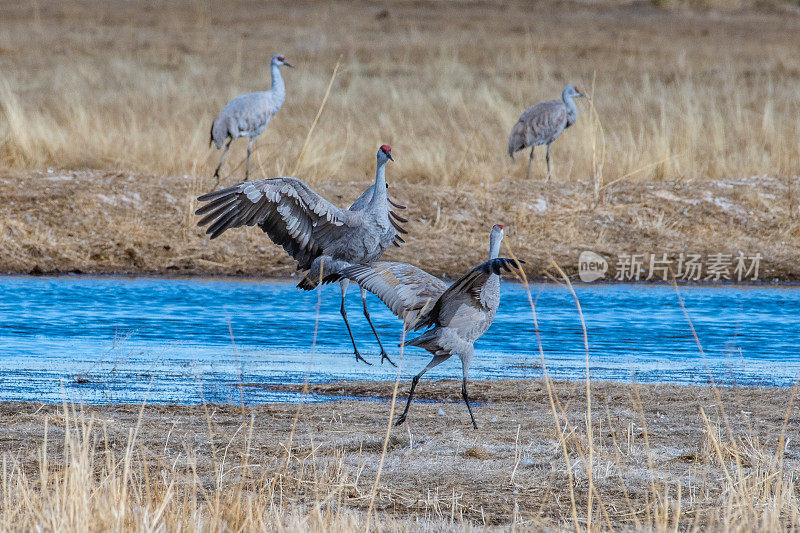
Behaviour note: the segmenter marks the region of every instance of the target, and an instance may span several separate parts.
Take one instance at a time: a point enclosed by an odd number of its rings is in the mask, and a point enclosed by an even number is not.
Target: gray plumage
[[[377,262],[370,265],[358,265],[344,269],[343,274],[380,298],[394,314],[404,319],[406,331],[430,328],[419,336],[405,342],[405,346],[417,346],[427,350],[433,354],[433,359],[422,371],[413,378],[408,400],[404,411],[396,421],[397,426],[404,422],[418,381],[426,372],[454,355],[458,355],[462,362],[462,395],[470,414],[473,426],[477,428],[470,406],[466,388],[467,376],[474,350],[474,344],[491,326],[500,301],[500,275],[503,270],[510,271],[511,266],[520,266],[511,259],[498,257],[503,234],[503,226],[495,225],[490,233],[490,260],[474,268],[448,287],[443,281],[414,266],[403,263]]]
[[[400,245],[398,231],[406,233],[396,220],[406,220],[390,210],[384,167],[392,159],[390,146],[384,144],[378,151],[375,183],[348,209],[343,209],[330,203],[297,178],[287,177],[253,180],[200,196],[197,200],[207,203],[196,211],[196,215],[204,215],[198,226],[210,225],[206,231],[213,239],[232,228],[256,225],[298,262],[298,270],[309,270],[297,287],[306,290],[312,290],[322,283],[340,281],[342,293],[341,311],[351,338],[357,360],[365,361],[358,352],[347,317],[344,305],[349,279],[341,277],[341,271],[354,264],[376,261],[392,243]],[[362,288],[362,297],[364,312],[381,347],[382,361],[388,358],[369,316],[366,303],[366,293]]]
[[[280,71],[280,66],[294,67],[284,60],[283,54],[276,54],[271,61],[271,88],[266,91],[249,93],[237,97],[229,102],[225,106],[212,123],[210,134],[210,142],[218,149],[222,148],[224,141],[228,140],[214,175],[219,183],[219,172],[232,141],[237,138],[246,136],[250,139],[247,150],[246,165],[246,179],[249,179],[249,159],[254,141],[266,128],[272,118],[279,110],[284,102],[286,94],[284,83]]]
[[[569,85],[562,92],[561,100],[550,100],[533,105],[524,112],[512,128],[508,144],[508,154],[513,159],[514,153],[527,147],[531,148],[526,178],[528,180],[535,146],[546,145],[547,179],[550,179],[550,167],[549,148],[551,143],[567,128],[574,124],[577,119],[577,107],[574,102],[573,97],[582,97],[586,96],[573,86]]]

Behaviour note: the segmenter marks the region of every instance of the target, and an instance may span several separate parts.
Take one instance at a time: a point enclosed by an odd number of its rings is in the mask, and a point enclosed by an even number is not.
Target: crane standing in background
[[[573,125],[577,119],[577,107],[573,98],[586,96],[572,85],[568,85],[562,92],[561,100],[553,100],[537,103],[526,110],[512,128],[508,144],[508,153],[513,161],[514,153],[527,147],[531,148],[526,178],[529,178],[532,160],[535,146],[546,145],[547,179],[550,180],[550,165],[549,148],[551,143],[560,136],[563,131]]]
[[[284,102],[286,94],[284,83],[280,71],[281,66],[294,67],[286,61],[282,54],[275,54],[271,61],[271,87],[267,91],[248,93],[235,98],[225,105],[212,124],[210,132],[210,144],[214,143],[217,149],[221,149],[226,137],[228,140],[214,175],[217,180],[214,186],[219,183],[219,172],[232,141],[237,138],[246,136],[250,138],[247,150],[245,179],[249,179],[249,159],[255,139],[265,130],[271,119],[280,109]]]

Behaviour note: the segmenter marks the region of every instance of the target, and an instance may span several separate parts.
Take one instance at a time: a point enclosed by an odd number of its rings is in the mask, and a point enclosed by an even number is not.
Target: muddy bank
[[[648,185],[621,183],[606,188],[596,197],[590,183],[573,182],[563,184],[506,180],[481,186],[431,186],[405,182],[402,177],[390,181],[391,196],[407,206],[407,245],[389,250],[384,258],[414,263],[435,274],[456,277],[485,258],[488,230],[495,222],[506,225],[505,254],[514,253],[527,261],[526,274],[534,281],[560,276],[549,261],[551,257],[576,280],[580,253],[593,250],[608,263],[604,280],[661,279],[670,267],[680,279],[692,281],[800,281],[800,239],[790,181],[764,176],[743,179]],[[7,200],[0,205],[0,271],[10,273],[45,273],[215,275],[284,277],[296,275],[294,263],[256,227],[234,230],[211,242],[196,225],[196,197],[211,188],[210,180],[191,176],[159,176],[97,171],[7,173],[0,175],[0,194]],[[315,189],[338,205],[347,207],[369,183],[313,183]],[[700,270],[690,268],[693,257]]]

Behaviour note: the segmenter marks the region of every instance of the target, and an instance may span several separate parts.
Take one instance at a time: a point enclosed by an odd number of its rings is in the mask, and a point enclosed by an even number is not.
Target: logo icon
[[[580,280],[587,283],[603,278],[608,269],[608,263],[602,256],[592,251],[584,251],[580,255],[578,268]]]

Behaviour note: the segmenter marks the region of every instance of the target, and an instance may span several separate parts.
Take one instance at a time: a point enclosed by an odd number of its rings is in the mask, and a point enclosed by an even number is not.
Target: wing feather
[[[541,143],[545,142],[564,129],[566,118],[566,108],[561,100],[552,100],[536,104],[525,111],[518,121],[525,124],[525,130],[526,144]]]
[[[440,296],[447,288],[447,284],[440,279],[412,265],[396,262],[376,262],[371,264],[350,266],[342,272],[343,276],[357,283],[362,287],[380,298],[395,315],[407,322],[412,330],[420,329],[417,318],[423,313],[431,308]]]
[[[438,299],[429,312],[419,318],[419,326],[427,326],[438,325],[443,317],[449,316],[465,303],[476,308],[485,308],[485,303],[481,298],[481,292],[489,277],[493,274],[501,275],[503,271],[511,272],[511,267],[520,269],[522,261],[517,262],[511,259],[501,257],[489,260],[473,268],[452,284]]]
[[[281,245],[298,263],[299,268],[308,269],[313,261],[326,247],[345,235],[348,227],[354,227],[361,223],[361,215],[337,207],[322,197],[297,178],[282,177],[249,181],[198,197],[199,202],[208,202],[196,211],[196,215],[206,215],[199,221],[198,226],[210,225],[206,231],[213,239],[232,228],[257,225],[277,244]]]

